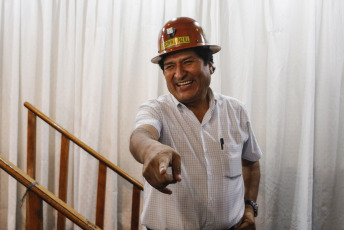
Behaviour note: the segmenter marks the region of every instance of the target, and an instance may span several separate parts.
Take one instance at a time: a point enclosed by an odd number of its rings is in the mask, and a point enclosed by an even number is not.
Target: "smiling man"
[[[213,92],[210,86],[211,76],[215,70],[213,59],[213,55],[222,49],[218,46],[208,44],[204,36],[202,27],[193,19],[184,17],[169,20],[161,30],[159,37],[159,55],[151,60],[154,64],[159,64],[164,74],[169,94],[147,102],[140,107],[136,120],[136,125],[130,140],[130,150],[135,159],[143,164],[144,190],[143,211],[141,217],[142,224],[148,229],[255,229],[255,218],[258,212],[257,200],[260,176],[259,160],[261,156],[261,152],[254,135],[247,111],[242,103],[236,99]]]

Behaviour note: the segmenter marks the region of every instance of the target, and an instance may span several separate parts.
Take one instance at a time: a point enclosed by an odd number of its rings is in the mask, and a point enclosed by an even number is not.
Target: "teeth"
[[[191,82],[193,81],[187,81],[183,82],[177,83],[178,86],[183,86],[189,84],[193,83]]]

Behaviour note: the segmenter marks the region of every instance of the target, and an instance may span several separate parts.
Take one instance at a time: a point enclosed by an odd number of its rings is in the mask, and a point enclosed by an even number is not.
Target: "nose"
[[[186,76],[186,72],[182,65],[177,65],[176,68],[175,73],[174,75],[176,79],[182,79]]]

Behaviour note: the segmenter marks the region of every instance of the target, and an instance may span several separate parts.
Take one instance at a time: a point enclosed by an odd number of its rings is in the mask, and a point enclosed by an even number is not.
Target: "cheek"
[[[167,74],[165,73],[164,75],[166,83],[169,84],[170,80],[171,82],[171,77]]]
[[[202,81],[204,85],[210,85],[211,80],[211,76],[212,72],[210,68],[208,68],[210,69],[206,68],[203,73],[202,75],[203,75],[202,79],[203,79]]]
[[[210,78],[205,78],[203,82],[203,86],[206,88],[210,86],[211,80]]]
[[[164,76],[166,81],[171,81],[173,78],[174,73],[171,71],[166,70],[165,72],[164,70]]]
[[[174,85],[173,80],[172,82],[172,77],[171,77],[167,75],[165,75],[165,77],[166,85],[169,90],[172,89],[173,89]]]

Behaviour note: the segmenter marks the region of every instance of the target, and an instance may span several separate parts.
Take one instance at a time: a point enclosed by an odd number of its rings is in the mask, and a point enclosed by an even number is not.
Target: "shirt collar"
[[[208,93],[209,101],[209,108],[212,109],[217,102],[217,100],[214,96],[214,94],[211,88],[209,87]],[[172,100],[177,107],[179,107],[186,106],[180,102],[170,93]]]

